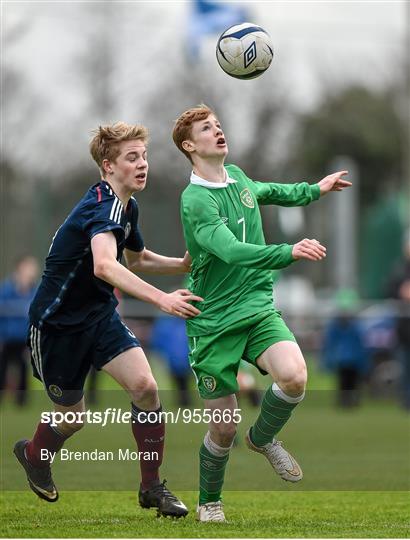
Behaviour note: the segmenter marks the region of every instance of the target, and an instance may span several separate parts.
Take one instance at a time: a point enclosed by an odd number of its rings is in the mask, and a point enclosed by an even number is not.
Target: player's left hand
[[[185,273],[189,273],[191,270],[192,259],[188,251],[186,251],[181,263],[182,264],[183,272]]]
[[[349,187],[353,184],[342,177],[349,173],[345,170],[346,171],[340,171],[329,175],[323,178],[318,184],[320,188],[320,195],[322,196],[332,191],[341,191],[345,188]]]

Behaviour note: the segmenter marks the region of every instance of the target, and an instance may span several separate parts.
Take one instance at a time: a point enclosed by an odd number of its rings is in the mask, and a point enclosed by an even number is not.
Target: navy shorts
[[[103,319],[96,324],[82,331],[69,334],[61,334],[51,333],[31,325],[29,331],[28,339],[34,376],[42,381],[51,400],[55,403],[67,406],[73,405],[82,399],[85,380],[91,366],[99,370],[114,358],[123,352],[134,347],[141,347],[140,343],[130,329],[124,324],[116,311],[112,314]]]

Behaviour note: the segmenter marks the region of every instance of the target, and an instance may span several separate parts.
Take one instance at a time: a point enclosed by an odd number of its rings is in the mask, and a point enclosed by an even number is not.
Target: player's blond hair
[[[186,140],[191,138],[192,134],[192,125],[196,122],[206,119],[210,114],[216,116],[213,110],[203,103],[195,107],[189,109],[180,115],[178,119],[175,122],[172,136],[175,144],[182,153],[192,162],[191,154],[183,149],[182,143]]]
[[[146,145],[148,141],[148,129],[142,125],[131,125],[124,122],[118,122],[111,125],[101,126],[93,132],[94,134],[89,146],[91,155],[104,175],[102,163],[105,158],[113,163],[120,154],[119,143],[135,139],[143,141]]]

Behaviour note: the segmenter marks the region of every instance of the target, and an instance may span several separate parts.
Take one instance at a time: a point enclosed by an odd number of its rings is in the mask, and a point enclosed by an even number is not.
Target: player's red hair
[[[189,152],[185,151],[182,145],[183,142],[191,137],[192,133],[192,125],[196,122],[206,119],[210,114],[216,116],[213,110],[204,104],[201,104],[188,110],[181,114],[179,118],[176,120],[172,135],[174,142],[180,151],[192,162],[191,156]]]

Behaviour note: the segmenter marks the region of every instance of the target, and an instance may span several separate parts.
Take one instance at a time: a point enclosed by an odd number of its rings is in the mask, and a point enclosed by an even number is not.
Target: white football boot
[[[200,505],[197,506],[197,520],[201,522],[226,522],[225,516],[223,510],[223,506],[222,501],[217,501],[215,502],[211,502]]]
[[[248,429],[245,439],[247,445],[250,450],[263,454],[267,459],[277,474],[286,481],[295,482],[302,480],[303,474],[301,468],[294,458],[282,447],[282,442],[274,439],[272,442],[260,447],[255,446],[250,439],[249,431]]]

